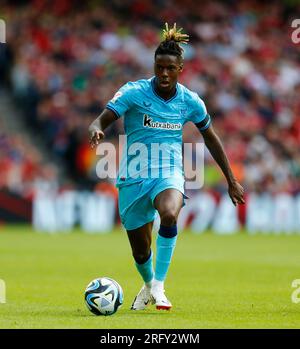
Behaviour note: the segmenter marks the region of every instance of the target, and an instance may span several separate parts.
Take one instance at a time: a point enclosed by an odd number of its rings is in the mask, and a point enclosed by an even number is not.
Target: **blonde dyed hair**
[[[187,44],[189,40],[189,36],[190,35],[186,34],[180,32],[184,29],[183,28],[177,29],[176,27],[176,23],[174,23],[173,28],[168,29],[170,28],[169,27],[168,23],[165,23],[165,29],[163,29],[163,34],[162,32],[163,40],[166,41],[174,41],[178,43],[185,44]]]
[[[171,28],[170,29],[168,23],[165,23],[165,27],[163,30],[162,34],[163,40],[157,48],[155,52],[155,59],[157,55],[173,55],[177,56],[181,63],[183,60],[183,55],[184,51],[180,44],[187,44],[189,40],[189,35],[187,34],[182,33],[182,28],[178,29],[177,28],[176,23],[174,23],[173,27]]]

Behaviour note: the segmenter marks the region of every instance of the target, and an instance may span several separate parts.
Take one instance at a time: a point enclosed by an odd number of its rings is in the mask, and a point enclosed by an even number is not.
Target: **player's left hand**
[[[235,206],[238,204],[243,204],[245,203],[244,196],[244,189],[237,181],[233,181],[235,182],[229,183],[228,192],[230,197],[232,201]]]

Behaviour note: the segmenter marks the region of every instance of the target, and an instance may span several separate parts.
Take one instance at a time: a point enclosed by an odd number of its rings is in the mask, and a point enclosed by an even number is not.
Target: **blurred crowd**
[[[1,171],[0,182],[0,190],[5,189],[9,191],[20,195],[31,200],[35,195],[37,187],[42,183],[48,183],[47,187],[51,183],[58,183],[58,172],[56,166],[55,166],[49,162],[45,162],[40,152],[24,135],[11,133],[6,131],[1,122],[0,124],[0,167]]]
[[[76,183],[97,183],[95,167],[98,159],[88,143],[87,130],[89,125],[101,112],[108,101],[124,83],[144,78],[150,78],[153,74],[153,54],[161,39],[160,35],[165,22],[176,23],[190,35],[190,44],[185,47],[185,63],[180,82],[198,93],[204,101],[213,120],[214,127],[222,140],[236,176],[249,191],[288,192],[295,194],[300,191],[300,46],[291,41],[291,23],[294,18],[300,18],[300,7],[292,2],[231,1],[155,0],[116,0],[108,1],[35,0],[31,1],[5,1],[0,10],[0,16],[8,22],[7,39],[9,52],[2,56],[2,80],[9,70],[8,80],[14,98],[24,112],[27,124],[42,136],[49,150],[65,163],[68,176]],[[9,162],[19,164],[20,158],[30,157],[29,162],[39,154],[30,144],[22,145],[18,136],[8,139],[3,135],[0,146],[0,160],[1,172]],[[223,177],[207,152],[205,171],[205,187],[221,191],[226,188]],[[202,142],[202,137],[191,123],[184,128],[184,141],[189,142]],[[106,138],[118,145],[117,135],[123,132],[123,125],[120,119],[108,131]],[[30,168],[25,180],[15,181],[13,186],[21,186],[32,180]],[[3,176],[0,181],[1,188],[12,180]]]

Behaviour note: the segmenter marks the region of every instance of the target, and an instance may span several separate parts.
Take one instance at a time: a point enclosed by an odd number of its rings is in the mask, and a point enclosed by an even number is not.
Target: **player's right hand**
[[[90,137],[89,141],[92,148],[93,148],[100,144],[101,141],[104,137],[105,136],[103,131],[99,130],[91,130],[90,133]]]

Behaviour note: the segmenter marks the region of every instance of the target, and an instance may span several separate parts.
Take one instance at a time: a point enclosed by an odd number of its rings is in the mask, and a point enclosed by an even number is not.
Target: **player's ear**
[[[179,72],[180,74],[183,70],[183,63],[180,63],[179,66]]]

